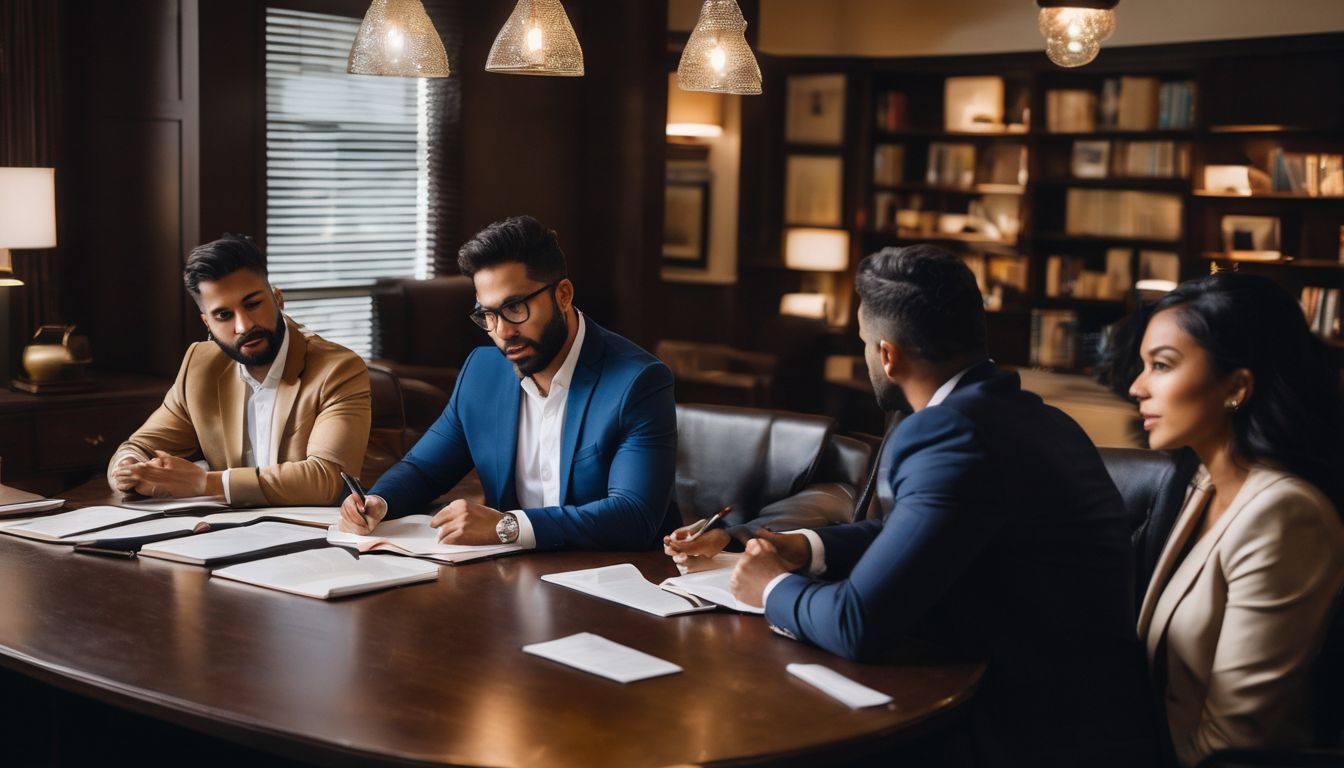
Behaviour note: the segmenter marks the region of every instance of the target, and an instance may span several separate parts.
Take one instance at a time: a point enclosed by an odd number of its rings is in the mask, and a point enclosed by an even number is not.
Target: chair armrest
[[[754,519],[729,529],[730,535],[735,535],[740,532],[750,533],[763,527],[776,532],[805,528],[812,529],[852,521],[856,490],[848,484],[828,482],[809,485],[798,493],[765,506]]]
[[[404,378],[401,383],[407,427],[417,432],[423,433],[439,417],[449,401],[448,393],[435,385],[418,379]]]

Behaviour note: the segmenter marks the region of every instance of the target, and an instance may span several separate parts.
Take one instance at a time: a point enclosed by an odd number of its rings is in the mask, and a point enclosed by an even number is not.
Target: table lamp
[[[54,169],[50,168],[0,167],[0,381],[8,381],[11,363],[9,316],[9,288],[23,285],[22,281],[16,278],[12,269],[11,249],[24,248],[51,248],[57,245],[55,216]]]
[[[850,247],[849,233],[844,230],[813,228],[790,228],[785,231],[784,261],[786,268],[814,273],[804,280],[804,291],[813,294],[821,294],[825,296],[824,304],[831,316],[826,319],[833,324],[843,324],[843,313],[848,313],[848,306],[838,295],[835,273],[843,272],[849,267]]]

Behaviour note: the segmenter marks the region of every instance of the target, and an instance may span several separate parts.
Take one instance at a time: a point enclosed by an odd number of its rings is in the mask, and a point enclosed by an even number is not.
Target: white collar
[[[274,389],[278,387],[286,362],[290,338],[294,330],[288,327],[287,318],[281,313],[281,322],[287,326],[275,358],[264,380],[259,383],[242,363],[237,363],[240,379],[255,391],[259,389]]]
[[[585,323],[583,315],[575,308],[578,327],[574,341],[562,365],[552,379],[550,392],[554,392],[557,387],[568,391],[583,345],[585,336]],[[544,398],[531,376],[525,376],[520,380],[520,384],[526,393],[535,398]]]
[[[980,363],[976,363],[960,371],[941,385],[935,392],[929,401],[926,407],[931,407],[941,404],[951,393],[967,372]]]

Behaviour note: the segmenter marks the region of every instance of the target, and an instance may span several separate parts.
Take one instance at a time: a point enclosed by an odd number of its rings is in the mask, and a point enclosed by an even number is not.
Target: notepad
[[[129,556],[146,544],[209,531],[216,531],[266,521],[287,522],[324,529],[340,518],[340,509],[335,507],[271,507],[219,512],[203,516],[189,516],[158,512],[146,512],[135,522],[65,535],[57,539],[56,543],[73,544],[77,552]]]
[[[212,571],[211,576],[320,599],[329,599],[359,594],[402,585],[437,580],[439,571],[439,564],[406,558],[361,557],[341,547],[327,547],[248,562]]]
[[[662,617],[712,610],[716,605],[711,601],[703,600],[691,595],[666,591],[646,580],[633,564],[624,563],[609,566],[543,575],[542,580]]]
[[[48,499],[40,497],[36,500],[0,505],[0,518],[12,518],[33,515],[61,508],[66,502],[62,499]]]
[[[140,556],[168,560],[190,564],[208,566],[241,559],[251,559],[278,554],[282,552],[325,545],[326,537],[322,530],[279,522],[263,522],[252,525],[211,532],[147,544],[140,549]]]
[[[134,509],[149,512],[161,512],[166,513],[181,512],[191,510],[218,509],[227,509],[228,505],[221,496],[197,496],[180,498],[158,498],[124,501],[117,505],[129,509]]]
[[[827,667],[817,664],[808,664],[792,663],[786,666],[787,671],[852,708],[860,708],[886,705],[892,701],[892,697],[857,683]]]
[[[521,547],[516,544],[468,545],[442,544],[438,542],[438,531],[429,525],[430,515],[411,515],[379,523],[372,535],[362,535],[341,531],[333,524],[329,529],[326,537],[330,543],[354,547],[362,553],[371,552],[384,552],[426,559],[448,564],[453,564],[520,551]]]
[[[755,614],[764,614],[763,607],[749,605],[736,599],[732,594],[730,582],[734,566],[741,555],[736,553],[721,553],[716,559],[723,558],[718,567],[707,570],[701,570],[666,579],[659,585],[661,589],[678,593],[683,593],[741,612]]]
[[[109,506],[92,506],[59,514],[27,520],[17,525],[8,525],[0,528],[3,533],[41,541],[58,542],[64,537],[125,524],[154,516],[154,513]]]
[[[551,641],[523,646],[524,652],[622,683],[626,683],[681,672],[682,668],[670,662],[617,643],[595,634],[585,632]]]

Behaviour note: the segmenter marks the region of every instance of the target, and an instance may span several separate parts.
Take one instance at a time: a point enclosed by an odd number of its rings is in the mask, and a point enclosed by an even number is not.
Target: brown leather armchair
[[[716,405],[678,404],[678,448],[675,496],[683,524],[711,515],[729,503],[735,507],[727,518],[730,532],[739,537],[761,526],[780,531],[803,527],[814,528],[853,520],[855,502],[865,480],[872,450],[866,443],[834,433],[834,421],[824,416]]]
[[[380,281],[373,294],[374,326],[374,362],[394,372],[403,380],[414,379],[427,382],[451,394],[458,373],[467,356],[475,347],[491,344],[488,335],[467,319],[475,305],[474,287],[470,279],[460,276],[446,276],[424,280],[402,279]]]

